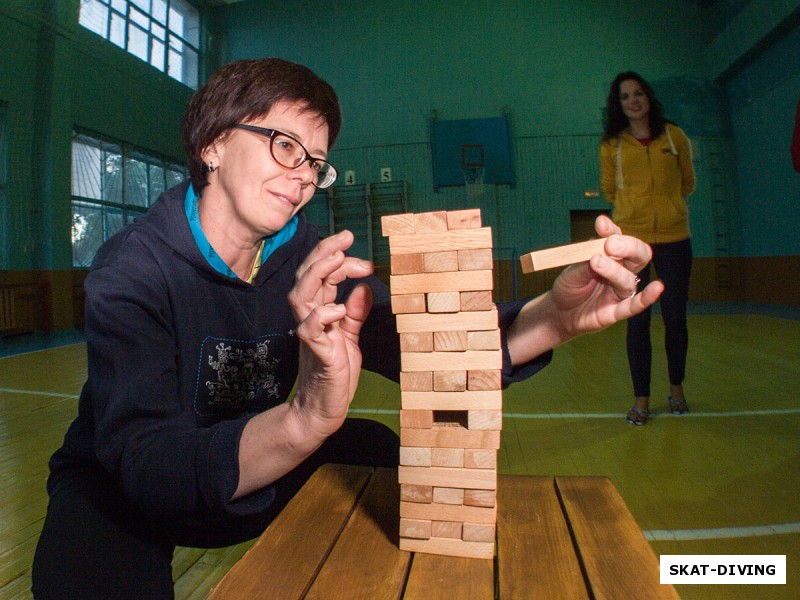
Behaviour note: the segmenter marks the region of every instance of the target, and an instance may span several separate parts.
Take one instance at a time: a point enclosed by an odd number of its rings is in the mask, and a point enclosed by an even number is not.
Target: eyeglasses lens
[[[306,159],[310,163],[312,171],[316,173],[315,186],[319,188],[329,187],[335,181],[337,173],[331,164],[323,160],[310,157],[303,146],[295,138],[277,132],[271,140],[271,153],[276,162],[285,167],[293,169],[299,167]]]

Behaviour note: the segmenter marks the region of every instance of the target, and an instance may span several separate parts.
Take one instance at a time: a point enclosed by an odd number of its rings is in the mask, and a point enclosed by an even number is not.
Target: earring
[[[208,172],[213,172],[218,168],[213,166],[213,163],[208,163],[207,167],[206,168]]]

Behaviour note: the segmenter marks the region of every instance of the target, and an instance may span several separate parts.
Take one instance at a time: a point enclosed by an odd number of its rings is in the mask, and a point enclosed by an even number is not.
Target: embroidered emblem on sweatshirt
[[[226,417],[248,410],[257,410],[275,401],[280,397],[276,374],[285,346],[284,336],[272,336],[266,339],[246,340],[233,340],[207,337],[201,349],[201,360],[198,371],[198,387],[195,400],[195,407],[198,413],[204,416]]]

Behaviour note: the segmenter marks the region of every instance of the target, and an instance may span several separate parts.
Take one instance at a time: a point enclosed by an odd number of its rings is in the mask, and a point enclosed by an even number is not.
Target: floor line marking
[[[644,530],[645,537],[651,541],[683,541],[734,538],[741,538],[800,533],[800,522],[756,526],[700,529],[652,530]]]
[[[79,394],[66,394],[54,392],[48,392],[29,390],[25,390],[6,388],[0,388],[0,392],[7,393],[14,393],[18,394],[29,395],[53,397],[77,399],[79,398]]]

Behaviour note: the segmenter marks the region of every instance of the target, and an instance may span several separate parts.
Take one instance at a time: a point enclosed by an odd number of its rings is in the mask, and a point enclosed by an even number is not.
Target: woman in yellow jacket
[[[665,120],[662,107],[649,84],[637,72],[621,72],[612,82],[607,100],[603,139],[600,146],[601,186],[607,201],[613,205],[613,218],[625,234],[637,237],[650,244],[653,250],[652,266],[665,287],[661,300],[661,311],[665,326],[665,342],[671,393],[667,399],[670,413],[685,414],[688,409],[683,389],[688,341],[686,311],[692,256],[686,198],[694,191],[695,180],[690,142],[681,128]],[[644,425],[649,415],[652,351],[650,337],[650,309],[628,320],[627,347],[635,400],[625,419],[633,425]],[[640,290],[650,282],[649,264],[639,275]]]

